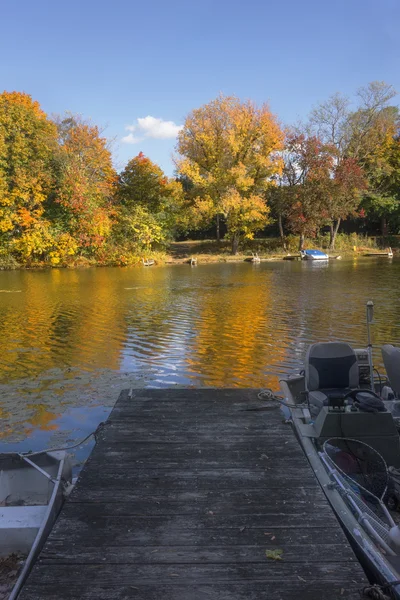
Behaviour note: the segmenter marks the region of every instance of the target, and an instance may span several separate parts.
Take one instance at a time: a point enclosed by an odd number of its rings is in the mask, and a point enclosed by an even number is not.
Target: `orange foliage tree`
[[[56,182],[54,192],[48,204],[48,214],[75,239],[82,253],[95,256],[105,244],[111,231],[113,212],[113,197],[117,176],[112,164],[111,153],[107,145],[107,140],[101,136],[98,127],[86,122],[75,116],[69,116],[57,122],[59,147],[54,159]]]

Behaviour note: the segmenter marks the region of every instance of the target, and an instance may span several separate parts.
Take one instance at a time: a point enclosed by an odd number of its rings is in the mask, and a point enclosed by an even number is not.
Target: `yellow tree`
[[[179,135],[177,147],[180,156],[176,162],[179,173],[194,184],[198,202],[207,203],[210,217],[217,218],[217,239],[219,239],[219,219],[224,215],[227,221],[228,233],[233,243],[233,252],[237,251],[237,239],[243,235],[250,236],[251,232],[267,223],[267,211],[262,219],[247,219],[245,229],[238,231],[238,219],[233,219],[232,202],[243,202],[243,206],[233,212],[244,215],[245,207],[251,212],[258,211],[260,197],[272,183],[272,176],[280,172],[281,162],[279,152],[283,147],[283,134],[277,121],[266,104],[259,107],[250,101],[242,102],[238,98],[221,96],[189,114]],[[235,221],[235,233],[231,228]],[[229,219],[226,209],[229,204]]]
[[[27,258],[35,253],[40,255],[51,246],[48,222],[43,217],[44,205],[52,186],[51,162],[56,142],[56,128],[41,109],[39,103],[33,100],[28,94],[16,92],[3,92],[0,96],[0,237],[3,248],[17,252]]]

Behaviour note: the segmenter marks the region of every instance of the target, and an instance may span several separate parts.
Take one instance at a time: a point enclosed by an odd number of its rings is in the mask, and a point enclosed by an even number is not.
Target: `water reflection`
[[[194,386],[277,387],[279,375],[300,367],[307,345],[314,340],[344,340],[361,347],[366,344],[365,303],[371,297],[376,307],[373,333],[375,346],[389,343],[400,344],[399,317],[399,260],[374,259],[317,264],[302,262],[200,265],[194,270],[186,265],[151,269],[121,269],[55,270],[43,272],[0,272],[0,340],[2,351],[0,357],[0,410],[2,447],[37,448],[37,444],[57,444],[60,439],[75,440],[84,436],[100,414],[104,417],[122,388],[151,386],[162,387],[177,385]],[[376,363],[382,362],[376,349]]]

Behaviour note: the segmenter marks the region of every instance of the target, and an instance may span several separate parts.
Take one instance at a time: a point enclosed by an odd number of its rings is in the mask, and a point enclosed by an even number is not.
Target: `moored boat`
[[[306,250],[301,250],[300,253],[302,260],[329,260],[329,256],[325,253],[319,250],[313,249],[308,249]]]
[[[380,586],[377,590],[383,598],[388,597],[400,599],[400,531],[393,514],[389,509],[399,503],[395,490],[396,480],[400,481],[400,450],[399,423],[395,417],[398,400],[384,401],[368,375],[370,368],[367,351],[354,351],[348,344],[340,342],[314,343],[308,349],[304,365],[304,372],[281,380],[281,386],[290,412],[294,430],[319,482],[350,541],[356,554],[372,582]],[[384,346],[383,356],[390,379],[390,367],[400,372],[400,354]]]
[[[64,493],[72,479],[70,464],[64,451],[55,451],[35,454],[28,454],[6,453],[0,454],[0,559],[7,563],[7,557],[26,557],[15,583],[5,582],[3,589],[8,585],[9,593],[8,600],[16,599],[47,537],[51,530],[64,501]]]

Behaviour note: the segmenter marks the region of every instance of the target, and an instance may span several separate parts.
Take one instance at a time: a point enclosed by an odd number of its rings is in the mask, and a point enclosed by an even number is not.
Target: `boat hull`
[[[14,600],[18,594],[53,526],[64,500],[64,483],[71,480],[71,468],[65,452],[48,452],[37,455],[28,455],[25,459],[16,453],[0,454],[0,556],[7,556],[13,553],[28,555],[8,600]]]
[[[290,411],[294,432],[325,494],[351,545],[356,556],[371,582],[376,582],[381,585],[400,580],[400,569],[395,568],[385,556],[376,550],[374,543],[361,527],[359,523],[341,496],[337,488],[332,485],[332,480],[323,465],[320,456],[312,438],[304,436],[301,425],[303,421],[303,411],[299,408],[291,408]],[[400,584],[392,588],[392,598],[400,600]]]

